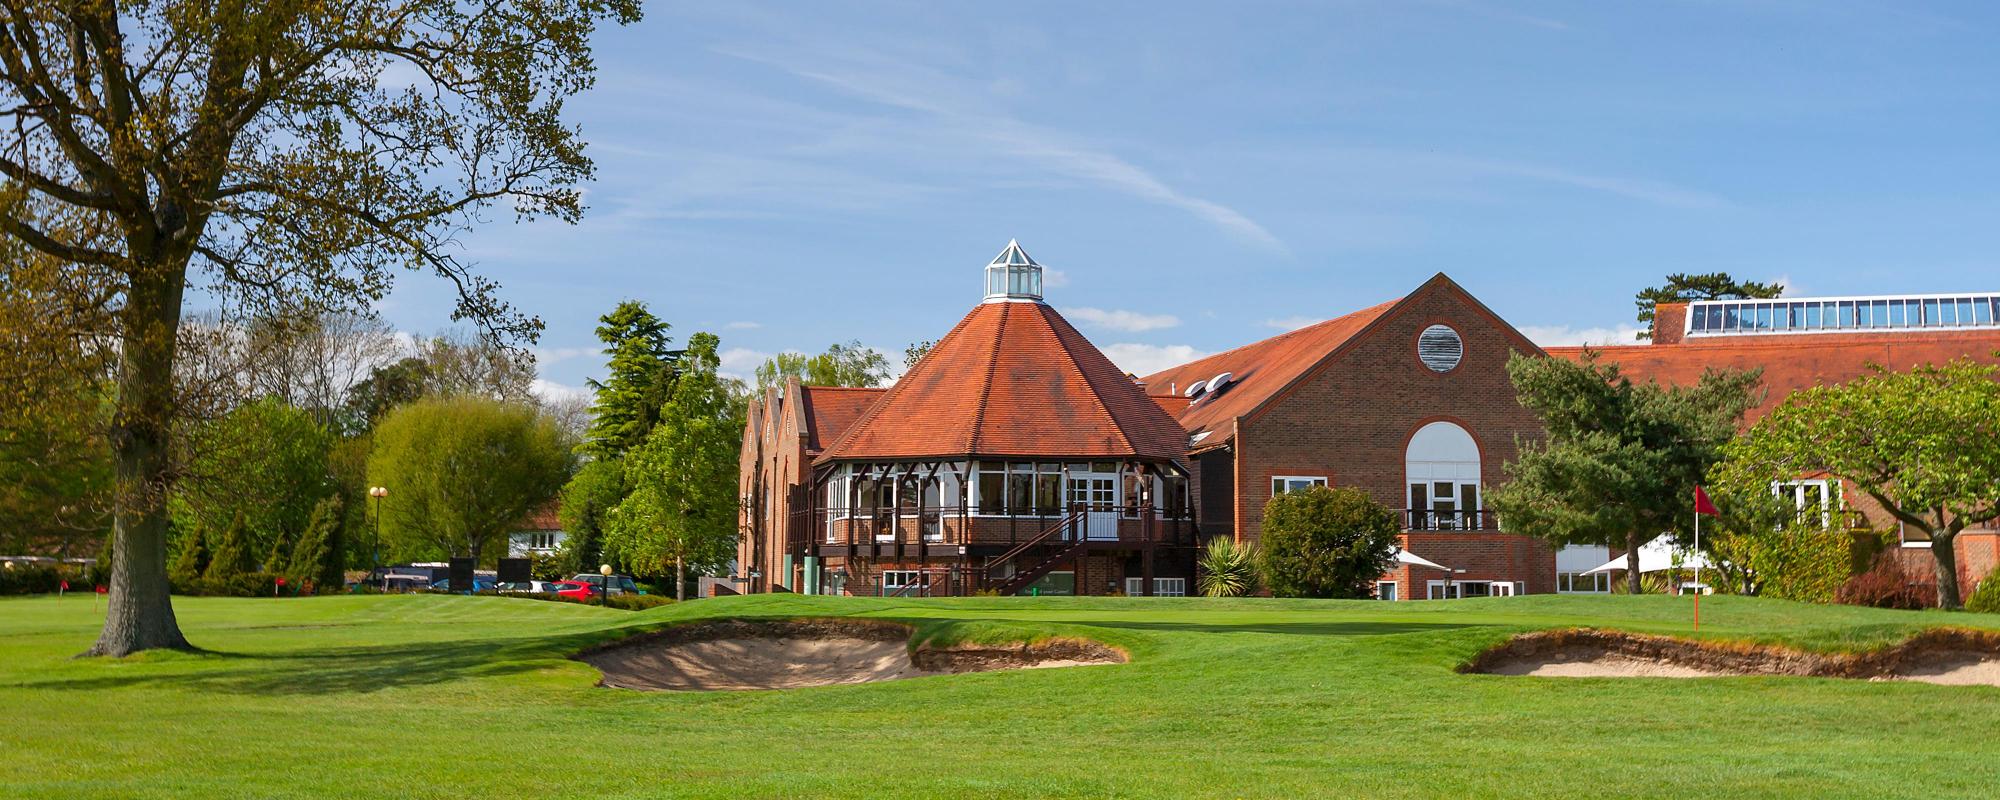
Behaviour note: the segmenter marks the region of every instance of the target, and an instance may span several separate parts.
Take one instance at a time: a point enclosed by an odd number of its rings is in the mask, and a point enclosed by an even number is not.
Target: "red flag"
[[[60,583],[60,591],[66,592],[69,588],[69,584],[67,580],[62,580]]]
[[[1700,515],[1719,516],[1719,511],[1705,493],[1701,487],[1697,486],[1694,493],[1694,509],[1696,514]]]

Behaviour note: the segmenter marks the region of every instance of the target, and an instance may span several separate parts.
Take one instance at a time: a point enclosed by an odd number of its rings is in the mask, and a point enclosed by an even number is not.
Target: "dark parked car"
[[[471,591],[490,591],[495,588],[495,584],[492,580],[484,578],[474,578]],[[453,591],[448,578],[434,582],[430,588],[445,591]]]

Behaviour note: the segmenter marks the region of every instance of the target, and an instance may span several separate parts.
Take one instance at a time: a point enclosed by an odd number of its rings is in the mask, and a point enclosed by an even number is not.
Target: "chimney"
[[[1684,302],[1676,303],[1656,303],[1652,343],[1656,345],[1669,345],[1681,343],[1685,334],[1688,308],[1688,304]]]

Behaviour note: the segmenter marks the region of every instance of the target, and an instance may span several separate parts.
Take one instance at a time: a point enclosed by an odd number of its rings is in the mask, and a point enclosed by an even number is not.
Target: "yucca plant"
[[[1198,560],[1199,576],[1197,588],[1203,597],[1237,597],[1249,595],[1257,590],[1256,554],[1254,546],[1238,544],[1228,537],[1217,537],[1209,541]]]

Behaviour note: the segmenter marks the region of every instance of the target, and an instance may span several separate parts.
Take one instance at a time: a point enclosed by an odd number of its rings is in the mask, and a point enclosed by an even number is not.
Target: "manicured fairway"
[[[271,600],[177,599],[186,633],[210,653],[150,655],[123,661],[70,660],[93,640],[98,618],[89,597],[0,599],[0,797],[901,797],[1913,797],[2000,797],[2000,689],[1790,678],[1548,679],[1457,675],[1454,666],[1514,632],[1573,625],[1685,634],[1685,601],[1661,597],[1528,597],[1425,603],[1105,598],[882,600],[774,596],[698,601],[639,614],[498,597],[404,596]],[[1129,665],[973,674],[778,692],[676,694],[594,689],[595,670],[565,655],[628,630],[707,616],[859,615],[920,621],[924,633],[951,639],[1002,640],[1047,634],[1082,635],[1129,649]],[[1894,612],[1718,597],[1704,602],[1704,635],[1836,649],[1867,648],[1937,623],[2000,628],[2000,616]]]

